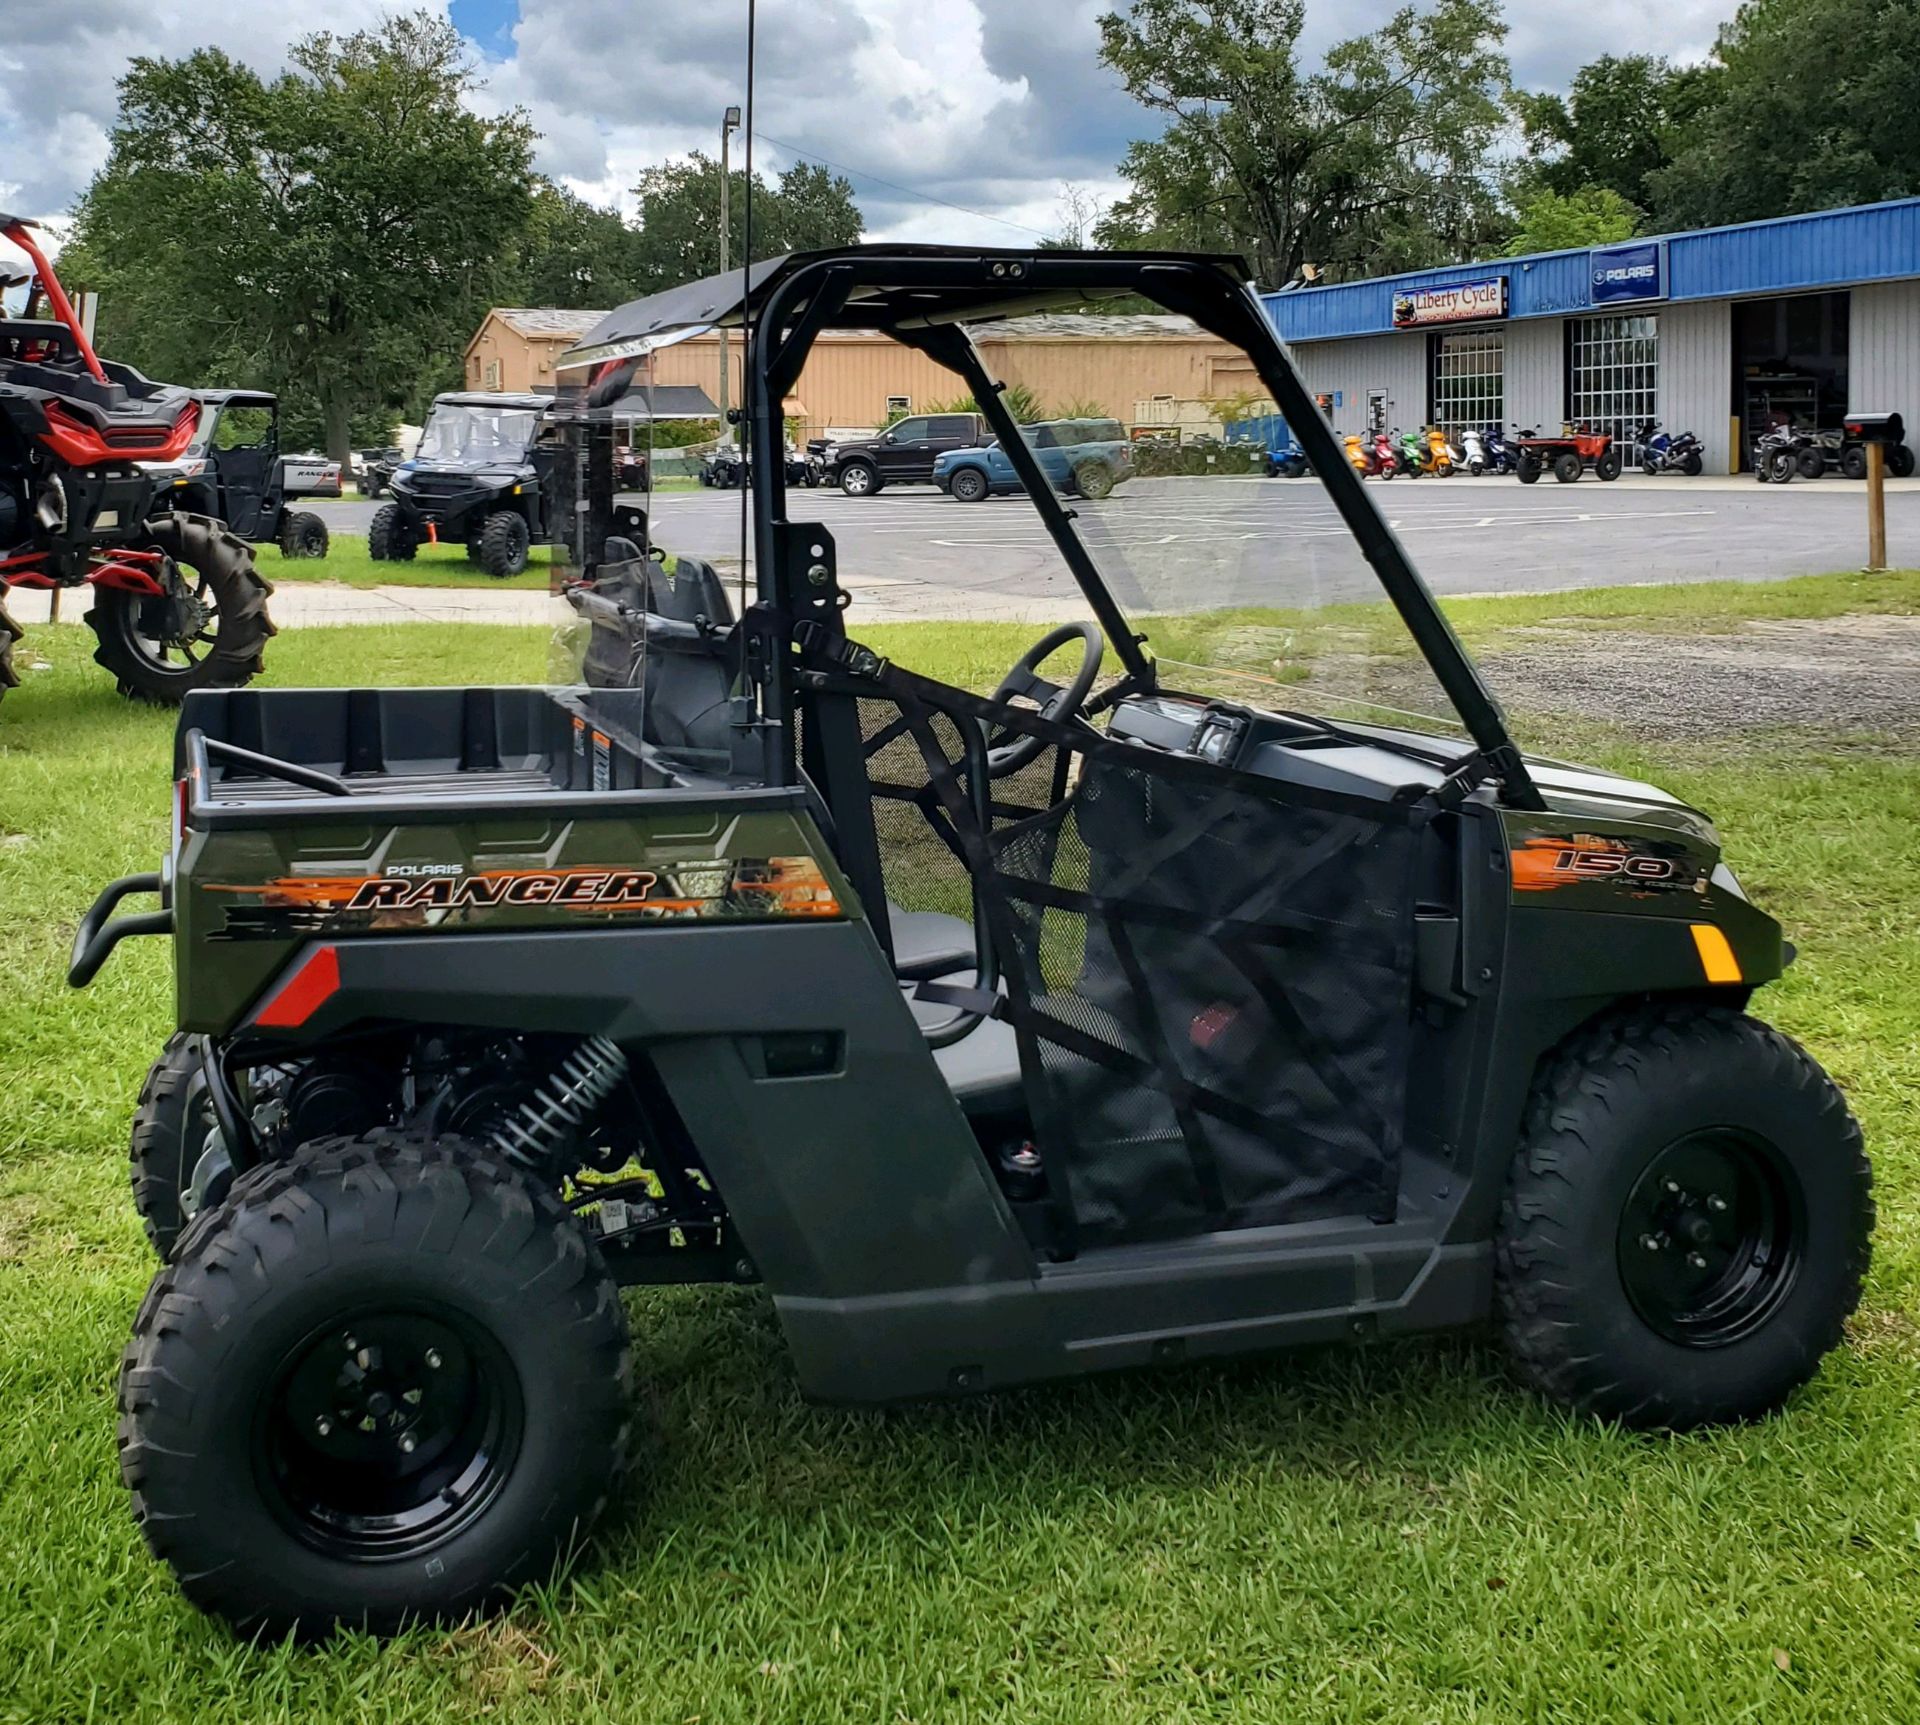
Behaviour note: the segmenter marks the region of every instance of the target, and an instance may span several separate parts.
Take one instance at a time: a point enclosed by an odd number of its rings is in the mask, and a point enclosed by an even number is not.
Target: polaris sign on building
[[[1591,301],[1595,306],[1653,301],[1664,299],[1665,261],[1663,244],[1657,240],[1594,250],[1589,253],[1590,265]]]
[[[1569,422],[1612,433],[1627,459],[1648,421],[1699,437],[1708,472],[1748,470],[1755,442],[1774,426],[1837,431],[1849,412],[1898,412],[1920,424],[1920,198],[1905,199],[1712,229],[1452,265],[1370,280],[1288,288],[1263,302],[1311,392],[1334,403],[1331,418],[1340,434],[1364,433],[1370,412],[1387,428],[1559,428]]]

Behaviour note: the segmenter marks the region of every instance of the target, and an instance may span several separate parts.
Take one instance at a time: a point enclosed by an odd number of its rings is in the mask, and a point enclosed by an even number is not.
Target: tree
[[[717,160],[696,152],[687,158],[645,170],[633,190],[641,201],[633,250],[637,292],[656,291],[715,273],[719,266],[718,214],[720,197],[720,169]],[[816,165],[798,162],[783,172],[775,185],[756,172],[751,189],[752,257],[759,259],[784,253],[848,245],[858,240],[864,228],[850,181]],[[728,178],[730,264],[737,266],[747,260],[749,183],[745,171],[734,169]]]
[[[1537,192],[1520,210],[1516,228],[1504,248],[1507,256],[1611,244],[1630,238],[1637,230],[1640,212],[1614,189],[1589,184],[1566,196],[1548,189]]]
[[[1652,198],[1662,221],[1677,226],[1715,225],[1920,194],[1920,129],[1913,124],[1913,91],[1920,82],[1920,0],[1749,0],[1720,32],[1715,54],[1719,69],[1708,101],[1670,166],[1653,175]]]
[[[1673,153],[1711,95],[1716,74],[1707,67],[1677,67],[1657,56],[1605,56],[1578,69],[1566,94],[1517,92],[1513,102],[1529,151],[1517,177],[1515,202],[1522,205],[1541,191],[1571,199],[1589,187],[1608,190],[1643,212],[1652,206],[1651,178],[1671,163]]]
[[[312,35],[291,50],[291,69],[269,82],[212,47],[176,60],[137,58],[120,82],[119,115],[107,161],[76,210],[76,239],[92,285],[102,293],[102,343],[116,355],[178,380],[262,385],[318,405],[329,455],[345,460],[357,415],[406,405],[422,379],[460,348],[507,281],[532,214],[531,129],[520,114],[484,120],[462,104],[474,78],[458,36],[444,20],[419,12],[391,20],[379,34]]]
[[[543,179],[535,187],[530,218],[515,269],[514,298],[517,304],[579,309],[617,305],[637,295],[635,237],[616,210],[600,208]]]
[[[1127,11],[1101,17],[1101,56],[1139,102],[1169,120],[1161,136],[1131,144],[1120,168],[1131,189],[1095,231],[1106,244],[1217,247],[1248,252],[1261,282],[1279,286],[1310,262],[1335,278],[1442,262],[1491,241],[1499,208],[1487,165],[1504,121],[1508,74],[1500,15],[1477,0],[1438,0],[1424,11],[1407,5],[1378,29],[1333,47],[1319,70],[1303,73],[1296,58],[1305,0],[1249,0],[1227,7],[1210,0],[1133,0]]]

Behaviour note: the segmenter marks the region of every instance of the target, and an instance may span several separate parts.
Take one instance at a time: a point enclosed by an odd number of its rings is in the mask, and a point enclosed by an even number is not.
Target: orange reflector
[[[259,1010],[254,1020],[256,1027],[296,1028],[305,1024],[321,1006],[340,989],[340,977],[337,952],[332,945],[315,948]]]
[[[1741,982],[1743,973],[1724,933],[1717,925],[1695,923],[1690,927],[1707,982],[1716,984]]]

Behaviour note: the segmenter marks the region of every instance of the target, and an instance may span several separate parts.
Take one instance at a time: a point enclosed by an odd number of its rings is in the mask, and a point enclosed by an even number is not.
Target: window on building
[[[1504,425],[1504,331],[1493,329],[1433,335],[1431,350],[1431,421],[1452,436],[1462,430]]]
[[[891,395],[886,398],[886,411],[888,415],[905,414],[911,412],[912,406],[911,397],[906,395]]]
[[[1653,315],[1593,317],[1568,321],[1568,419],[1610,433],[1623,445],[1632,445],[1643,422],[1658,417],[1658,318]]]

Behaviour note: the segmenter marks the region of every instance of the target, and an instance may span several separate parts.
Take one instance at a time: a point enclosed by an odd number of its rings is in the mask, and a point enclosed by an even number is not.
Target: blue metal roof
[[[1665,236],[1647,236],[1665,245],[1668,301],[1714,299],[1841,286],[1859,282],[1920,276],[1920,197]],[[1282,338],[1299,343],[1393,331],[1393,297],[1410,289],[1506,277],[1510,319],[1582,313],[1592,308],[1590,252],[1584,248],[1487,261],[1262,296]]]

